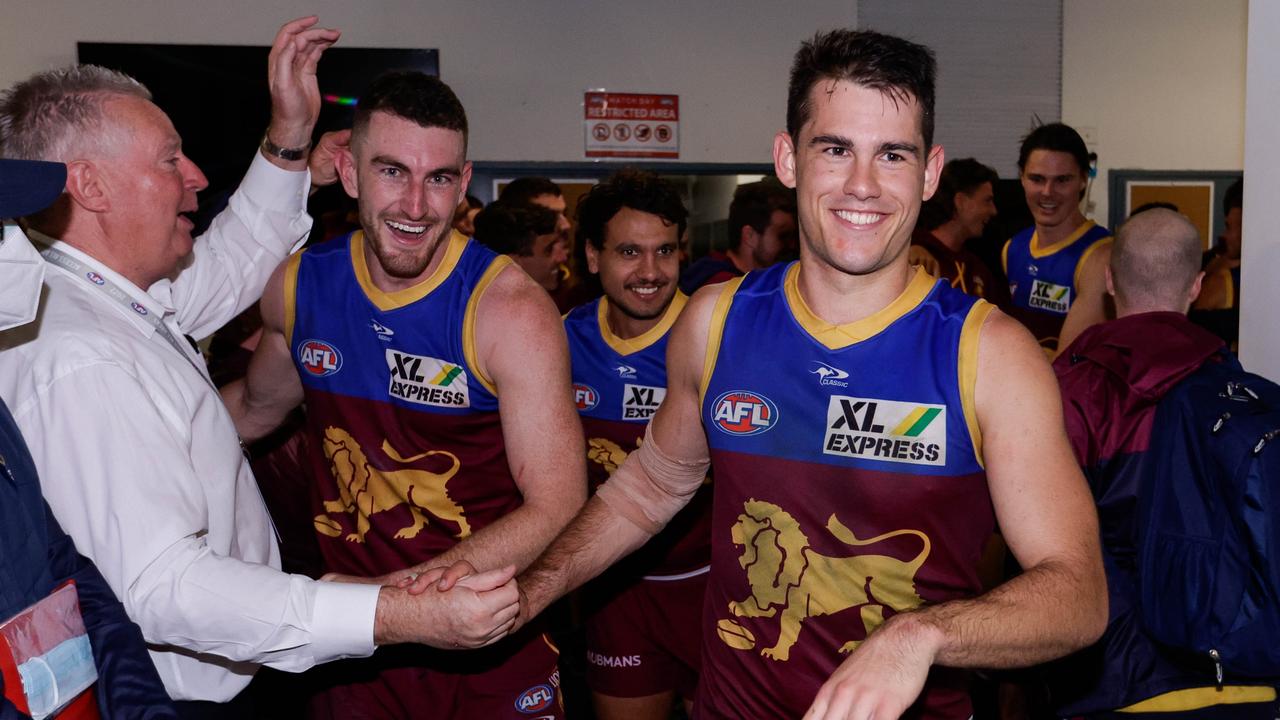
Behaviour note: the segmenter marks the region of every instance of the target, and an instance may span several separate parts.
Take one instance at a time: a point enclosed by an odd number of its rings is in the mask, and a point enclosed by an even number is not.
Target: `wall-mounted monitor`
[[[240,180],[264,132],[270,113],[267,73],[268,46],[196,45],[79,42],[78,61],[109,67],[131,75],[149,88],[157,105],[167,112],[184,141],[184,150],[210,178],[210,190],[201,197],[213,200]],[[439,51],[432,49],[351,48],[338,46],[328,49],[322,57],[317,74],[323,100],[318,132],[349,126],[359,96],[375,76],[390,69],[413,69],[439,76]]]

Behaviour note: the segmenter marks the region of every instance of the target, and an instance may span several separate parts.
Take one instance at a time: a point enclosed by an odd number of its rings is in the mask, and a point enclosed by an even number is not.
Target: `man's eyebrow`
[[[376,155],[371,160],[372,164],[383,165],[393,167],[403,170],[408,170],[407,166],[403,163],[391,157],[383,155]]]
[[[908,142],[888,142],[881,144],[879,149],[880,153],[891,152],[920,156],[920,146],[914,143]]]
[[[825,145],[829,145],[851,149],[855,146],[852,140],[843,136],[835,135],[819,135],[812,138],[809,143],[810,146]]]
[[[393,167],[408,172],[410,168],[402,162],[392,157],[383,155],[377,155],[370,160],[373,164]],[[427,171],[426,176],[445,175],[456,177],[461,176],[461,168],[455,165],[446,165]]]

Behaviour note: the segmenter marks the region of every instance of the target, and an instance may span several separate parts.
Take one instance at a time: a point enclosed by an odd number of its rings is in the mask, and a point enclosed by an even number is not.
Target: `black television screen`
[[[148,87],[157,105],[168,113],[184,142],[184,150],[208,176],[211,188],[201,196],[202,204],[224,195],[240,181],[269,121],[270,104],[267,80],[267,46],[196,45],[78,42],[78,62],[100,65],[127,73]],[[439,75],[439,55],[437,49],[332,48],[323,54],[317,73],[323,102],[317,133],[350,126],[356,99],[374,77],[389,69],[414,69],[433,75]]]

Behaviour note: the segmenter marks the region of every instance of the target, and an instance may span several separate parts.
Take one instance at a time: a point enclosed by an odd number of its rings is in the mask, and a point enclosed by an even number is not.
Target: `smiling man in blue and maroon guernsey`
[[[1097,639],[1106,621],[1106,598],[1094,507],[1065,437],[1055,379],[1037,343],[1015,320],[908,265],[907,250],[921,203],[936,187],[944,153],[932,143],[934,60],[928,48],[872,32],[833,31],[802,44],[791,73],[787,126],[774,140],[777,177],[797,189],[801,260],[698,291],[670,331],[666,393],[643,441],[541,558],[519,578],[525,619],[650,539],[695,495],[710,464],[715,480],[711,564],[703,620],[703,654],[696,718],[969,718],[971,711],[963,668],[1025,666],[1063,655]],[[981,596],[977,570],[979,554],[997,519],[1025,573]]]
[[[361,230],[290,257],[273,275],[263,296],[264,334],[244,382],[226,395],[241,432],[251,438],[268,431],[305,398],[316,484],[312,498],[317,539],[328,570],[346,575],[404,577],[406,568],[432,578],[456,560],[487,568],[526,567],[579,509],[586,495],[584,442],[572,401],[567,348],[561,320],[546,292],[510,260],[452,230],[452,217],[470,182],[465,111],[452,90],[437,78],[414,72],[392,72],[379,77],[361,97],[348,148],[335,158],[343,188],[358,201]],[[562,718],[556,648],[534,627],[524,632],[479,652],[441,652],[426,648],[393,648],[352,664],[314,703],[322,716],[337,718]]]

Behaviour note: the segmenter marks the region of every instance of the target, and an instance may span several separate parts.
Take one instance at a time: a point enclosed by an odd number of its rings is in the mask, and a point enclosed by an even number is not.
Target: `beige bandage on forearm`
[[[692,459],[674,458],[664,453],[657,445],[650,425],[646,430],[644,440],[639,449],[631,453],[623,463],[597,491],[597,496],[618,514],[650,535],[658,533],[677,512],[687,504],[705,480],[711,462],[708,456]]]

